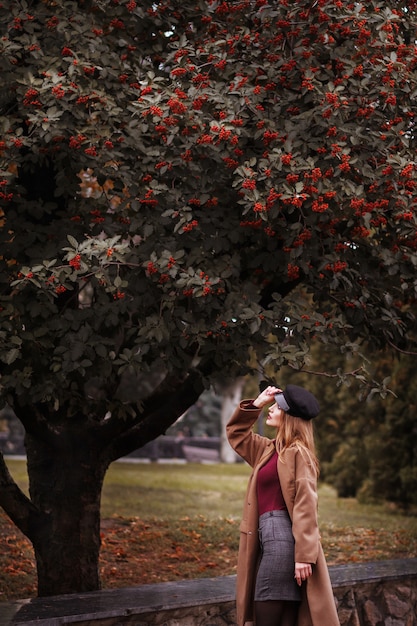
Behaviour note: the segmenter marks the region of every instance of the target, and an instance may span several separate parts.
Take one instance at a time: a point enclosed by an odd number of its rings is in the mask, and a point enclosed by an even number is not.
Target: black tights
[[[299,602],[297,602],[278,600],[270,600],[266,601],[257,601],[254,603],[255,609],[255,622],[256,626],[296,626]]]

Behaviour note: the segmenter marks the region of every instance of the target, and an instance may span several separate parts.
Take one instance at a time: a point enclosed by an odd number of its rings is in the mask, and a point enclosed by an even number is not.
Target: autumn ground
[[[103,492],[102,513],[102,547],[100,565],[103,588],[113,588],[190,578],[219,576],[235,573],[241,507],[248,474],[247,469],[242,463],[234,466],[114,464],[108,474]],[[383,506],[360,506],[354,499],[340,500],[329,487],[323,485],[320,489],[320,522],[323,545],[329,564],[411,557],[417,557],[417,517],[401,515]],[[17,598],[26,598],[36,596],[36,571],[31,545],[1,511],[0,513],[0,601]],[[27,481],[23,462],[13,461],[10,466],[15,479],[25,488]]]

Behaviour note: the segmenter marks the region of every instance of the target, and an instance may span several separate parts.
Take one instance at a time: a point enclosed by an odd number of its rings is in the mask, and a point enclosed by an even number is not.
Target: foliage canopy
[[[117,396],[123,371],[170,373],[179,379],[196,364],[210,375],[242,373],[251,347],[278,367],[287,362],[301,366],[312,335],[343,345],[364,338],[405,348],[414,317],[416,249],[414,100],[416,92],[415,12],[399,3],[282,2],[131,2],[33,2],[3,3],[2,75],[6,86],[2,98],[2,199],[5,203],[2,233],[2,391],[9,401],[25,405],[39,402],[73,412],[121,414],[127,400]],[[94,378],[94,394],[84,390]],[[86,178],[97,182],[92,190]]]

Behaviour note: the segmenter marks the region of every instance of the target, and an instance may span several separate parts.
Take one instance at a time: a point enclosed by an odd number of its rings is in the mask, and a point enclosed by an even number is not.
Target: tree
[[[2,128],[0,193],[2,202],[1,243],[1,395],[25,427],[30,493],[28,498],[17,488],[2,459],[0,469],[0,505],[35,545],[40,595],[97,589],[100,491],[109,463],[153,439],[177,419],[211,383],[230,381],[252,370],[252,365],[302,368],[312,337],[353,351],[364,338],[376,345],[414,351],[416,242],[414,97],[416,92],[415,3],[263,0],[224,2],[213,0],[81,0],[50,2],[46,0],[3,0],[1,7]]]
[[[363,355],[345,356],[333,346],[312,342],[310,351],[308,368],[295,372],[289,367],[281,369],[279,383],[284,386],[289,382],[307,386],[319,398],[320,414],[316,423],[316,439],[321,468],[321,480],[336,487],[338,497],[356,497],[363,502],[388,502],[408,511],[417,503],[417,440],[414,367],[415,359],[407,355],[394,353],[388,350],[373,351],[370,345],[362,345]],[[370,375],[379,380],[389,381],[389,390],[382,394],[372,392],[368,395],[362,385],[350,375],[342,376],[336,388],[334,384],[335,372],[352,372],[360,366],[361,358],[366,360]]]
[[[220,414],[221,398],[214,389],[204,392],[193,406],[189,408],[181,418],[168,430],[168,434],[195,437],[220,437]]]
[[[367,414],[373,428],[364,439],[365,453],[368,460],[368,472],[361,482],[358,497],[362,500],[384,500],[393,503],[404,510],[417,506],[417,438],[416,415],[416,384],[414,374],[414,360],[406,355],[400,355],[394,358],[385,357],[379,364],[380,369],[390,373],[394,387],[397,391],[397,397],[390,395],[384,403],[377,396],[372,404],[373,411]]]
[[[350,372],[361,371],[366,361],[369,377],[386,381],[390,380],[388,374],[377,376],[374,370],[379,361],[380,356],[376,354],[370,359],[365,346],[361,346],[365,354],[344,354],[334,345],[311,341],[307,367],[297,372],[288,367],[281,370],[279,383],[283,387],[289,382],[305,386],[319,398],[320,414],[314,424],[316,445],[321,467],[320,476],[321,480],[335,487],[339,497],[354,497],[368,476],[369,459],[365,449],[364,438],[369,435],[377,437],[378,419],[369,418],[377,394],[368,394],[361,383]]]

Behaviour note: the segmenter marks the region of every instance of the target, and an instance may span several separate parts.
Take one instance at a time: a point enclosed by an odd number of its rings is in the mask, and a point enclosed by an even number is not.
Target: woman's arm
[[[292,521],[293,534],[295,541],[295,562],[300,565],[300,570],[304,570],[304,575],[308,568],[303,566],[316,563],[318,557],[320,541],[318,522],[318,515],[317,476],[315,468],[309,458],[308,452],[298,448],[295,452],[294,464],[295,476],[295,488]]]
[[[276,387],[268,387],[253,400],[245,400],[241,402],[234,412],[226,427],[226,431],[229,442],[232,447],[249,465],[254,466],[264,450],[266,445],[270,440],[257,434],[253,433],[252,429],[261,412],[262,408],[272,402]]]
[[[265,446],[261,443],[262,437],[252,432],[253,426],[260,415],[261,409],[253,405],[252,401],[245,400],[241,402],[234,412],[226,427],[226,433],[230,444],[237,454],[243,458],[249,465],[253,466],[258,458],[260,445]]]

